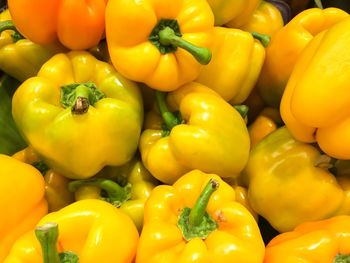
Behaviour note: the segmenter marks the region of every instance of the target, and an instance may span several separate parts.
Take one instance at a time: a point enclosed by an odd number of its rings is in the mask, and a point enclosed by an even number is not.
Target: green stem
[[[188,241],[194,238],[198,238],[205,239],[209,234],[217,229],[218,225],[216,221],[207,213],[206,209],[210,198],[214,191],[216,191],[219,186],[219,182],[214,179],[210,179],[208,183],[202,191],[193,208],[189,208],[187,207],[183,208],[178,220],[177,225],[181,231],[184,239]]]
[[[257,33],[258,32],[251,32],[252,36],[256,39],[260,41],[265,48],[269,45],[270,41],[270,39],[271,39],[269,35]]]
[[[171,45],[173,46],[182,48],[192,54],[199,63],[205,65],[209,63],[211,59],[211,53],[210,49],[196,46],[188,42],[175,34],[175,32],[172,28],[167,26],[163,29],[159,31],[158,36],[159,34],[159,41],[161,44],[166,46]]]
[[[345,255],[339,254],[335,257],[335,258],[333,262],[334,263],[350,263],[350,254]]]
[[[317,7],[321,9],[323,9],[323,5],[321,0],[314,0],[316,7]]]
[[[83,114],[87,112],[90,105],[94,105],[99,100],[106,97],[104,93],[98,89],[94,83],[91,82],[81,83],[82,84],[77,83],[69,84],[61,87],[61,103],[64,108],[70,107],[73,114]]]
[[[157,91],[155,93],[156,99],[160,112],[161,115],[166,126],[168,130],[170,130],[177,125],[181,123],[181,120],[177,117],[176,117],[174,113],[170,112],[167,106],[166,99],[166,94],[165,92]]]
[[[96,178],[92,179],[82,180],[77,180],[70,182],[68,186],[69,190],[69,191],[73,192],[77,191],[77,189],[83,186],[96,186],[102,189],[106,192],[108,196],[107,201],[108,201],[119,207],[122,203],[130,199],[131,197],[131,186],[132,185],[128,184],[124,187],[121,186],[112,180],[100,178]]]
[[[59,252],[58,254],[57,247],[58,231],[58,227],[57,223],[47,223],[46,225],[40,226],[35,229],[35,234],[37,238],[41,245],[43,257],[43,263],[60,263]]]
[[[239,112],[243,119],[247,117],[249,109],[250,108],[246,105],[240,104],[242,105],[233,105],[234,108]]]
[[[190,228],[195,227],[201,224],[204,216],[205,215],[207,206],[210,198],[212,194],[216,191],[219,186],[219,182],[214,179],[210,179],[204,189],[201,193],[190,213],[189,216],[189,222]]]
[[[79,85],[76,89],[76,99],[74,104],[72,107],[72,113],[75,114],[83,114],[87,112],[90,105],[90,101],[89,98],[91,94],[92,96],[91,89],[86,86],[83,84],[81,85]]]
[[[15,32],[14,33],[12,36],[14,42],[16,42],[21,39],[25,39],[24,38],[17,29],[14,24],[13,21],[9,20],[5,20],[7,21],[1,21],[0,24],[0,33],[1,33],[6,30],[10,30]]]

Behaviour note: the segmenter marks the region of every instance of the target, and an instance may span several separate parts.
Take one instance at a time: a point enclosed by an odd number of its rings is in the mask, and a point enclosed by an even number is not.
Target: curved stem
[[[108,197],[108,201],[109,201],[115,204],[119,205],[131,198],[131,185],[129,184],[124,187],[121,186],[112,180],[100,178],[96,179],[78,180],[73,181],[69,183],[68,187],[71,192],[75,192],[79,187],[88,185],[91,186],[96,186],[102,189],[107,193]]]
[[[270,41],[270,39],[271,39],[269,35],[257,33],[258,32],[251,32],[252,36],[256,39],[260,41],[265,48],[269,45]]]
[[[0,33],[1,33],[6,30],[9,30],[14,31],[15,34],[12,36],[14,41],[15,42],[16,42],[21,39],[25,39],[24,38],[17,29],[14,24],[13,21],[9,20],[5,20],[7,21],[1,21],[0,24]]]
[[[196,46],[188,42],[175,34],[175,31],[170,27],[165,27],[164,29],[160,30],[158,34],[159,36],[159,42],[163,45],[171,45],[173,46],[182,48],[192,54],[199,63],[205,65],[209,63],[211,59],[211,53],[210,49]]]
[[[323,5],[321,0],[314,0],[316,7],[317,7],[321,9],[323,9]]]
[[[37,238],[40,243],[42,249],[43,259],[43,263],[60,263],[59,252],[58,254],[57,247],[58,231],[58,227],[57,223],[47,223],[46,225],[40,226],[35,229],[35,234]]]
[[[212,194],[216,191],[219,186],[219,182],[214,179],[210,179],[208,183],[203,190],[200,195],[191,211],[189,215],[189,223],[190,227],[194,227],[200,225],[203,220],[204,214],[206,213],[206,209],[210,198]]]
[[[169,129],[170,130],[177,125],[181,123],[181,120],[178,118],[171,112],[169,110],[166,103],[166,94],[165,92],[157,91],[155,93],[156,99],[160,112],[161,115],[168,130]]]

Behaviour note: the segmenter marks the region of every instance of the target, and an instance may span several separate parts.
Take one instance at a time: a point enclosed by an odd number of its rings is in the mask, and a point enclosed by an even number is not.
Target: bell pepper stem
[[[168,130],[169,129],[170,130],[181,122],[182,121],[178,118],[171,112],[169,110],[166,103],[166,94],[165,92],[157,91],[155,93],[157,103],[162,117],[165,124]]]
[[[219,186],[219,182],[214,179],[210,179],[209,181],[201,193],[195,204],[191,210],[190,214],[189,215],[189,223],[190,227],[194,227],[200,225],[203,219],[204,214],[205,214],[208,203],[211,196],[217,189]]]
[[[129,184],[124,187],[121,186],[117,183],[113,181],[108,179],[98,178],[93,178],[95,179],[80,180],[76,180],[69,183],[68,187],[71,192],[75,192],[79,187],[88,185],[91,186],[96,186],[102,189],[107,193],[108,197],[108,201],[109,201],[114,204],[114,205],[119,206],[124,202],[131,198],[131,185]]]
[[[271,39],[269,35],[263,34],[256,32],[251,32],[252,36],[256,39],[260,41],[262,45],[266,48],[269,44],[270,43],[270,39]]]
[[[84,83],[78,83],[68,84],[61,87],[61,99],[60,101],[63,107],[67,108],[71,108],[72,114],[85,114],[88,110],[90,105],[94,106],[93,105],[100,100],[106,97],[104,93],[97,88],[93,82],[88,82]]]
[[[241,104],[239,105],[233,105],[234,108],[239,112],[243,119],[246,118],[248,114],[249,108],[247,105]]]
[[[74,104],[72,108],[72,113],[75,114],[83,114],[87,112],[90,105],[89,96],[90,98],[91,93],[91,89],[86,86],[83,83],[76,88],[76,99]]]
[[[43,263],[60,263],[59,252],[58,254],[57,247],[58,231],[58,227],[57,223],[47,223],[46,225],[40,226],[35,229],[35,234],[37,238],[40,243],[42,250],[43,259]]]
[[[316,7],[317,7],[321,9],[323,9],[323,5],[321,0],[314,0]]]
[[[336,255],[336,256],[333,262],[334,263],[350,263],[350,254],[345,255],[341,254],[340,254]]]
[[[25,39],[24,38],[17,29],[14,24],[13,21],[10,20],[0,21],[0,33],[1,33],[6,30],[10,30],[15,32],[14,33],[12,36],[14,42],[16,42],[21,39]]]
[[[201,64],[205,65],[209,63],[211,59],[211,53],[210,49],[196,46],[188,42],[175,34],[175,31],[170,27],[165,27],[164,29],[160,30],[158,34],[159,36],[159,42],[163,45],[171,45],[177,47],[183,48],[184,49],[193,55],[196,60]]]

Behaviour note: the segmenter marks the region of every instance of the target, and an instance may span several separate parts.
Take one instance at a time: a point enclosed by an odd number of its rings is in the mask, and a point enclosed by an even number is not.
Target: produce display
[[[333,0],[91,0],[0,0],[0,180],[0,206],[2,213],[0,224],[0,263],[227,263],[350,263],[350,55],[350,2]]]

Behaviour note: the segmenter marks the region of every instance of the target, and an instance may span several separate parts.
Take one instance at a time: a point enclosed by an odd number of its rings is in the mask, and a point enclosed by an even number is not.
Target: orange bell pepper
[[[32,41],[39,44],[49,44],[59,40],[66,48],[77,50],[91,48],[97,45],[104,35],[105,9],[108,0],[93,0],[89,1],[77,0],[72,1],[68,0],[8,0],[8,5],[13,21],[20,33]]]

